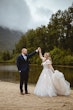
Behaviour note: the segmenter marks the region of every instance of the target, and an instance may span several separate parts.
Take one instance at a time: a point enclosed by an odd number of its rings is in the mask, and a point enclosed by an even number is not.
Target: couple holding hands
[[[65,79],[65,78],[62,72],[58,71],[59,70],[54,70],[53,66],[52,65],[52,60],[49,52],[45,52],[43,56],[42,53],[42,52],[40,47],[37,48],[39,49],[37,49],[33,52],[29,54],[28,55],[27,50],[26,48],[22,48],[21,53],[17,58],[16,65],[17,63],[17,67],[20,75],[20,92],[22,95],[27,94],[28,94],[28,88],[27,88],[29,73],[29,58],[30,58],[37,53],[39,53],[39,56],[42,61],[42,64],[43,68],[38,80],[34,90],[34,94],[38,96],[51,96],[49,97],[60,95],[66,95],[66,96],[70,94],[70,83],[66,80]],[[23,91],[23,85],[25,84],[24,89],[25,87],[25,94]]]

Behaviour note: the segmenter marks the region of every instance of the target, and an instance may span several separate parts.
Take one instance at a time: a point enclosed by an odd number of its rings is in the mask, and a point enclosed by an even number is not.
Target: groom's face
[[[27,49],[25,48],[23,48],[22,51],[23,54],[27,54]]]

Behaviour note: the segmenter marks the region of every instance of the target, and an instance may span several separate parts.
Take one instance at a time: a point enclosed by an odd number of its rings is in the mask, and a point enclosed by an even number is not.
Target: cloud
[[[32,19],[29,8],[24,0],[0,0],[0,26],[7,27],[11,29],[19,30],[24,31],[25,30],[26,32],[27,28],[28,30],[29,24],[31,21],[31,17]]]
[[[51,16],[53,13],[52,11],[47,8],[42,7],[38,7],[40,8],[37,8],[36,12],[35,10],[36,16],[36,21],[38,26],[45,25],[47,25],[49,22],[49,20]]]
[[[25,0],[36,7],[34,8],[38,7],[42,7],[47,8],[54,12],[54,14],[57,10],[61,9],[62,10],[68,9],[67,8],[72,5],[73,1],[73,0],[49,0],[51,1],[47,0],[42,0],[44,1],[40,0],[28,0],[30,1]]]
[[[28,30],[29,29],[35,28],[42,25],[47,25],[49,22],[49,18],[50,20],[51,15],[60,9],[60,10],[64,10],[68,8],[68,7],[72,5],[73,0],[50,0],[52,1],[46,0],[0,0],[0,26],[7,27],[11,29],[23,31],[24,32]]]
[[[53,11],[49,9],[49,6],[48,8],[42,4],[43,3],[39,0],[34,0],[36,1],[32,0],[28,0],[30,1],[25,0],[27,3],[31,12],[31,15],[33,19],[32,18],[33,22],[30,24],[30,28],[32,25],[32,28],[35,28],[42,25],[47,25],[51,16],[53,13]]]

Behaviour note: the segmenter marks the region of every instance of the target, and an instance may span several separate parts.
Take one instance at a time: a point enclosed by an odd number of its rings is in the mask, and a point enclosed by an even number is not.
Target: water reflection
[[[16,65],[0,65],[0,80],[14,82],[18,82],[19,80],[19,75]],[[42,66],[36,65],[30,65],[29,79],[29,83],[36,83],[40,74],[41,74],[42,68]],[[70,83],[72,88],[73,86],[73,68],[62,67],[54,66],[54,68],[64,73],[64,75],[67,81],[68,80]]]
[[[0,65],[0,80],[6,81],[13,82],[19,81],[19,76],[18,73],[19,75],[16,65]]]
[[[17,71],[17,69],[16,65],[0,65],[0,71],[15,71],[13,72]]]

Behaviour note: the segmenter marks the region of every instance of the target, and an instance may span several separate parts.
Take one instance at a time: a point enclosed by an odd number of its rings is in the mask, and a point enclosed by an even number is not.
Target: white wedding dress
[[[70,93],[70,83],[69,82],[65,80],[63,73],[59,72],[58,70],[52,71],[53,70],[49,68],[48,64],[51,64],[51,61],[49,60],[47,60],[42,63],[43,67],[43,69],[41,73],[35,88],[34,90],[34,94],[40,96],[51,96],[49,97],[60,95],[69,95]]]

